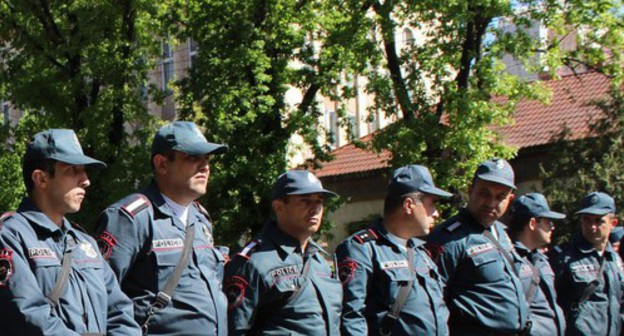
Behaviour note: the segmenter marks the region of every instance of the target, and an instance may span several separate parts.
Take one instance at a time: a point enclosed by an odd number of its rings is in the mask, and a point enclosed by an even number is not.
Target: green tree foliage
[[[571,215],[579,208],[582,197],[591,191],[603,191],[613,196],[618,209],[624,209],[624,200],[621,196],[624,192],[624,173],[622,169],[624,165],[624,131],[624,93],[620,86],[614,86],[609,96],[601,98],[595,102],[601,113],[597,118],[589,121],[590,137],[582,140],[571,141],[569,129],[565,129],[558,135],[556,144],[551,151],[551,159],[543,165],[542,170],[545,179],[544,184],[544,190],[554,208],[570,216],[556,225],[555,236],[557,242],[569,239],[572,234],[579,230],[579,223],[576,216]]]
[[[618,78],[622,72],[622,32],[621,21],[622,5],[620,1],[505,1],[401,1],[335,1],[345,18],[334,32],[338,34],[350,29],[356,33],[349,52],[350,59],[348,71],[368,78],[367,91],[375,95],[376,103],[372,110],[380,110],[398,118],[397,122],[377,133],[369,146],[378,151],[389,150],[392,155],[391,163],[394,167],[414,162],[427,164],[435,173],[441,185],[454,191],[463,190],[479,162],[491,156],[511,158],[515,150],[503,145],[495,126],[511,123],[515,107],[521,99],[536,99],[547,102],[549,93],[537,82],[529,82],[510,74],[500,60],[506,56],[512,56],[530,72],[550,72],[555,76],[563,66],[576,70],[591,68]],[[398,32],[405,27],[415,28],[423,33],[423,37],[399,50]],[[536,27],[538,22],[554,34],[547,39],[539,40],[528,33]],[[566,48],[564,41],[576,42],[576,48]],[[340,98],[348,100],[350,92],[344,92]],[[507,29],[511,25],[517,29]]]
[[[320,113],[313,102],[323,83],[312,76],[310,66],[317,55],[306,37],[318,31],[319,21],[325,20],[323,2],[286,0],[268,1],[201,1],[181,2],[177,36],[193,38],[199,44],[199,53],[193,63],[189,77],[180,83],[183,94],[180,100],[181,117],[193,120],[204,126],[211,140],[228,144],[229,152],[215,161],[206,203],[217,216],[218,237],[229,242],[238,240],[249,229],[255,233],[270,216],[271,187],[277,176],[287,169],[289,141],[294,134],[302,136],[317,157],[323,157],[328,150],[317,141],[321,131],[316,124]],[[297,107],[289,105],[286,98],[288,90],[293,87],[303,89],[303,102]]]
[[[370,112],[379,111],[397,119],[396,123],[377,133],[370,144],[361,144],[377,151],[388,150],[392,153],[391,165],[396,166],[415,162],[430,165],[441,185],[454,191],[463,190],[478,162],[493,156],[509,158],[515,154],[513,149],[503,145],[494,127],[512,122],[515,105],[522,99],[548,100],[548,92],[538,83],[531,83],[508,73],[500,59],[509,54],[532,71],[557,73],[559,68],[598,68],[611,76],[621,72],[621,37],[618,30],[619,1],[478,1],[360,1],[348,0],[308,1],[280,0],[181,1],[174,6],[172,34],[182,40],[190,37],[197,41],[200,50],[187,79],[180,81],[181,117],[202,123],[212,140],[227,143],[231,151],[215,163],[207,204],[218,217],[219,230],[224,240],[233,241],[248,229],[257,230],[270,212],[270,187],[276,176],[286,169],[289,142],[295,134],[302,137],[315,156],[314,167],[327,159],[326,150],[318,138],[328,134],[318,126],[318,100],[321,95],[337,103],[343,116],[347,105],[356,95],[352,87],[340,84],[355,76],[366,79],[366,92],[375,98]],[[401,49],[397,40],[403,26],[421,30],[423,37]],[[538,22],[557,34],[546,40],[533,39],[529,32]],[[300,90],[301,96],[295,105],[287,103],[287,92],[293,88]],[[575,40],[577,48],[572,51],[563,47],[566,38]],[[500,29],[502,19],[513,25],[516,30]]]
[[[159,35],[161,3],[140,0],[104,1],[87,0],[71,1],[19,1],[1,0],[0,6],[0,82],[4,93],[2,97],[26,113],[16,127],[5,126],[2,132],[3,149],[0,155],[0,169],[3,173],[0,188],[3,192],[0,209],[14,209],[22,194],[20,160],[25,144],[33,134],[47,128],[72,128],[76,131],[86,153],[107,162],[109,166],[108,170],[90,173],[92,184],[78,221],[89,225],[106,204],[136,188],[137,182],[145,179],[149,170],[147,140],[153,131],[153,120],[146,111],[147,72],[154,64],[148,61],[159,52],[160,42],[154,37]]]

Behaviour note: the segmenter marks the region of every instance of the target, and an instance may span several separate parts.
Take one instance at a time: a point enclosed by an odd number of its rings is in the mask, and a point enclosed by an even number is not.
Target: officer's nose
[[[440,214],[439,216],[439,212],[437,208],[438,207],[434,208],[434,213],[433,211],[432,217],[437,219],[438,217],[439,219]]]
[[[86,175],[85,174],[85,179],[81,180],[80,185],[81,188],[86,188],[90,186],[90,181]]]
[[[81,173],[79,184],[80,187],[82,188],[86,188],[90,186],[90,181],[86,172],[86,171],[83,170]]]

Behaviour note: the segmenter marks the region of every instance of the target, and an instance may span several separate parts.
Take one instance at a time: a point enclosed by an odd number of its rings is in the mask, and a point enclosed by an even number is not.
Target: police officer
[[[502,159],[491,159],[480,164],[475,173],[469,192],[469,199],[466,207],[461,209],[458,214],[435,228],[428,238],[429,248],[437,258],[440,273],[447,281],[445,299],[450,311],[449,326],[451,335],[482,335],[525,334],[530,326],[527,307],[521,282],[514,269],[514,260],[520,258],[515,252],[503,224],[497,220],[503,216],[513,198],[514,182],[514,172],[508,162]]]
[[[267,222],[261,234],[232,259],[226,266],[225,287],[229,302],[229,335],[339,335],[339,330],[342,296],[342,288],[339,280],[324,258],[326,254],[319,245],[312,240],[311,236],[317,232],[321,224],[325,198],[335,196],[333,192],[326,190],[316,176],[306,170],[292,170],[279,176],[274,186],[272,206],[276,220]]]
[[[113,273],[98,251],[96,241],[68,221],[64,216],[79,211],[85,195],[85,190],[90,184],[85,167],[103,168],[106,164],[84,155],[74,131],[65,129],[50,129],[36,134],[27,147],[23,160],[22,172],[28,196],[23,199],[16,212],[4,215],[0,227],[0,335],[140,335],[140,328],[133,320],[132,303],[121,291]]]
[[[130,195],[113,204],[102,213],[98,223],[98,240],[102,253],[108,260],[119,280],[123,291],[133,300],[136,320],[148,334],[167,335],[226,335],[227,300],[221,289],[224,259],[213,243],[211,221],[207,211],[194,200],[205,194],[210,171],[208,156],[225,152],[226,146],[208,142],[194,123],[175,121],[160,128],[153,139],[152,152],[153,181],[142,191]]]
[[[623,237],[624,239],[624,228],[619,226],[614,228],[613,228],[609,236],[609,241],[613,250],[621,256],[620,249],[621,241]]]
[[[439,215],[435,204],[439,197],[449,197],[453,195],[436,187],[427,168],[419,165],[410,165],[396,169],[387,189],[387,193],[384,204],[384,217],[366,229],[355,233],[339,245],[336,252],[339,266],[339,274],[344,287],[342,326],[342,335],[448,335],[448,310],[443,300],[444,283],[424,246],[424,241],[418,238],[427,235]]]
[[[574,236],[568,245],[563,248],[556,248],[552,262],[556,278],[555,284],[560,304],[566,315],[567,324],[566,335],[620,335],[622,328],[622,318],[621,311],[623,278],[622,262],[609,243],[608,238],[611,230],[618,225],[618,220],[615,216],[616,209],[614,199],[604,192],[593,192],[583,197],[581,209],[574,214],[580,215],[581,227],[581,233]]]
[[[547,258],[540,250],[551,242],[554,227],[553,220],[564,219],[566,215],[550,210],[546,199],[541,193],[529,193],[514,200],[510,208],[510,219],[509,232],[514,242],[514,247],[522,259],[516,262],[516,269],[522,282],[526,299],[529,304],[530,318],[533,324],[529,335],[540,336],[553,336],[558,335],[563,336],[565,331],[565,320],[563,312],[557,303],[557,298],[554,286],[554,275]]]

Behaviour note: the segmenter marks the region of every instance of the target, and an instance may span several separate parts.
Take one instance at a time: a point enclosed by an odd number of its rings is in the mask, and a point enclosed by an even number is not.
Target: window
[[[167,92],[168,95],[172,93],[171,89],[169,87],[170,82],[173,80],[174,74],[174,55],[172,46],[167,42],[163,42],[162,67],[162,90]]]
[[[415,41],[414,40],[414,36],[412,30],[408,28],[405,28],[402,33],[402,38],[403,46],[404,48],[408,48],[413,46]]]
[[[188,40],[189,61],[189,67],[191,67],[195,61],[196,55],[197,57],[198,47],[198,43],[194,39],[190,38]]]
[[[337,116],[335,111],[330,110],[328,111],[327,112],[327,129],[331,138],[330,140],[330,144],[335,147],[339,146],[338,145],[338,137],[337,120]]]
[[[10,121],[10,116],[9,112],[10,108],[10,103],[7,101],[2,100],[2,104],[1,105],[2,109],[3,121],[3,125],[7,125]]]

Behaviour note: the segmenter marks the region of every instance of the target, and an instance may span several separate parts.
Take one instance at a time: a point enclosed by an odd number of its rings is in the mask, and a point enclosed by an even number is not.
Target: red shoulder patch
[[[232,310],[240,306],[242,302],[245,295],[245,292],[248,286],[248,282],[240,276],[233,276],[224,283],[225,293],[228,299],[228,310]]]
[[[347,285],[354,278],[355,272],[359,264],[354,260],[349,258],[347,258],[340,262],[338,266],[339,270],[338,274],[341,281],[343,285]]]
[[[117,239],[110,233],[106,231],[102,231],[96,238],[97,243],[101,254],[105,260],[109,259],[112,253],[113,248],[117,243]]]
[[[6,286],[8,281],[11,277],[14,272],[13,269],[13,262],[12,257],[13,251],[9,249],[5,248],[0,251],[0,287]]]

